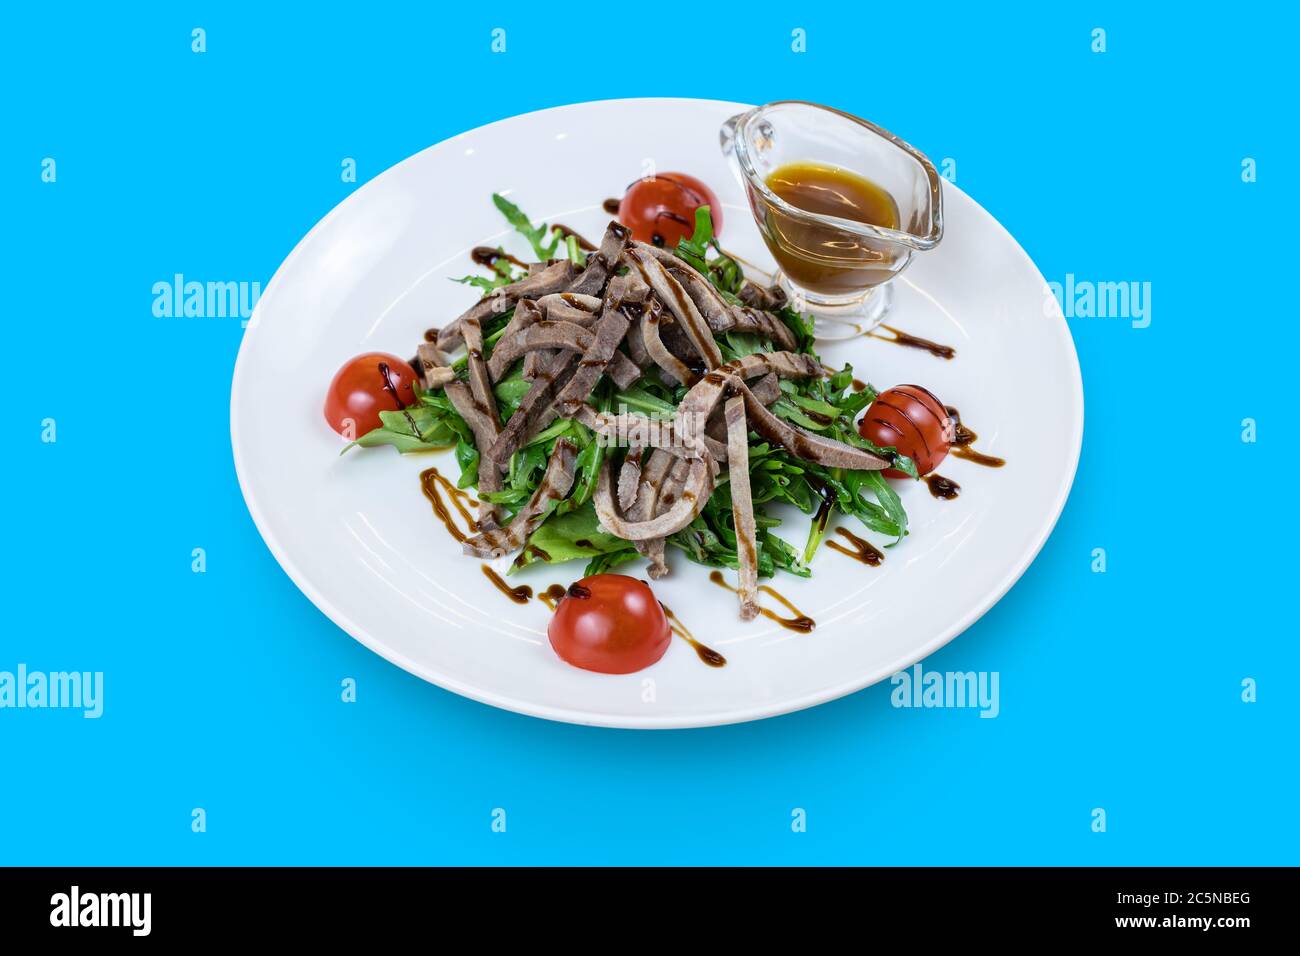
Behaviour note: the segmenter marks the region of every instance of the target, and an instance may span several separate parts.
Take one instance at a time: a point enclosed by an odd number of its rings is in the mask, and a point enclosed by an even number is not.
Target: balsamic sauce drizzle
[[[884,554],[869,542],[857,536],[843,527],[836,527],[835,532],[847,540],[851,546],[845,546],[834,540],[825,541],[826,546],[847,556],[865,565],[875,567],[880,565],[884,559]]]
[[[882,323],[879,328],[891,333],[891,336],[884,336],[873,330],[866,333],[868,337],[910,348],[922,349],[939,358],[950,360],[955,357],[956,351],[954,347],[945,345],[908,333],[896,328]]]
[[[1000,468],[1006,464],[1006,460],[980,452],[972,447],[974,442],[978,439],[978,435],[962,423],[958,409],[953,406],[945,406],[945,410],[955,423],[956,431],[950,452],[954,457],[969,461],[987,467]]]
[[[567,592],[564,586],[559,584],[552,584],[544,591],[539,591],[537,597],[550,611],[554,612],[558,606],[559,602],[564,598]]]
[[[481,567],[482,572],[493,584],[498,590],[517,604],[527,604],[534,594],[530,586],[524,585],[511,588],[488,564],[484,563]]]
[[[686,641],[695,651],[700,660],[712,667],[721,667],[726,665],[727,661],[723,655],[699,642],[668,606],[660,602],[661,607],[665,613],[672,632]]]
[[[494,268],[497,262],[504,260],[520,268],[527,268],[528,264],[509,254],[497,248],[488,246],[479,246],[471,249],[471,259],[477,265],[489,268]]]
[[[768,585],[759,585],[758,590],[771,596],[783,605],[794,616],[789,618],[783,617],[766,607],[760,607],[760,614],[779,624],[786,629],[808,634],[815,629],[816,622],[801,611],[784,596]],[[715,570],[708,575],[711,582],[736,594],[736,589],[727,583],[721,571]]]
[[[942,499],[949,500],[957,498],[960,492],[960,485],[950,479],[936,473],[932,473],[924,478],[932,496]]]
[[[440,473],[435,466],[420,472],[421,485],[423,493],[430,502],[435,514],[457,542],[464,542],[469,536],[479,530],[478,523],[466,506],[477,508],[479,503]],[[456,523],[442,492],[447,494],[455,510],[470,529],[469,533],[463,532]]]

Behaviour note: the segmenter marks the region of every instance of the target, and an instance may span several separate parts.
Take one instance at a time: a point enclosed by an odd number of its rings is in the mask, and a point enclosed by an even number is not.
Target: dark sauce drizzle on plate
[[[843,527],[837,527],[834,532],[849,541],[849,547],[831,539],[826,542],[827,547],[839,552],[862,564],[875,567],[880,565],[884,559],[884,554],[869,542],[857,536]]]
[[[785,597],[768,585],[759,585],[758,590],[774,598],[788,609],[793,616],[788,618],[779,615],[767,607],[760,608],[760,614],[790,630],[807,633],[815,629],[816,621],[804,614]],[[737,590],[727,583],[721,571],[715,570],[708,575],[711,582],[733,593]]]
[[[1007,464],[1004,459],[982,453],[972,447],[978,436],[975,432],[962,423],[958,409],[952,406],[945,406],[945,409],[956,425],[956,432],[950,453],[955,457],[987,467],[1000,468]]]
[[[960,485],[950,479],[933,472],[924,479],[933,497],[948,500],[958,498],[960,491]]]
[[[526,263],[496,247],[479,246],[472,249],[471,254],[472,261],[477,265],[489,268],[494,268],[496,263],[503,260],[520,268],[528,268]]]
[[[470,507],[477,508],[479,503],[471,496],[458,487],[439,472],[435,466],[420,472],[421,485],[423,493],[430,503],[435,514],[456,541],[463,542],[472,534],[479,530],[478,523],[469,510]],[[452,509],[448,507],[448,498],[454,509],[469,528],[469,533],[462,531],[453,518]]]
[[[868,332],[867,336],[902,346],[924,350],[937,357],[949,360],[955,357],[956,351],[954,347],[945,345],[913,335],[888,325],[882,324],[878,327],[888,332],[889,336],[882,335],[875,331]]]
[[[727,662],[724,656],[698,641],[668,606],[660,602],[661,607],[666,615],[671,631],[686,641],[695,651],[700,660],[712,667],[720,667],[725,666]]]
[[[550,611],[554,612],[558,606],[559,602],[566,596],[567,590],[563,585],[557,584],[552,584],[544,591],[538,592],[537,597]]]
[[[527,604],[534,594],[530,586],[524,585],[512,587],[503,579],[488,564],[482,564],[481,569],[483,573],[501,593],[517,604]]]

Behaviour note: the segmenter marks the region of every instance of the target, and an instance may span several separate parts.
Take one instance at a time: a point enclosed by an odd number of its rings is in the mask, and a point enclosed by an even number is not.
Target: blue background
[[[874,5],[848,17],[842,4],[672,7],[605,4],[598,15],[571,17],[495,4],[424,5],[419,14],[366,3],[292,14],[258,6],[175,3],[135,12],[9,5],[0,39],[6,105],[2,155],[6,328],[4,624],[0,668],[105,671],[106,713],[96,722],[75,711],[0,710],[0,863],[1297,863],[1296,756],[1298,654],[1292,613],[1295,455],[1288,425],[1294,367],[1295,194],[1284,181],[1296,153],[1294,17],[1256,6],[1143,13],[1123,3],[991,11],[984,5]],[[356,157],[361,183],[432,142],[511,114],[587,99],[643,95],[826,101],[895,129],[934,158],[957,158],[959,184],[1010,229],[1049,278],[1152,282],[1152,326],[1136,331],[1123,319],[1073,319],[1087,398],[1086,439],[1074,491],[1051,541],[1018,585],[980,623],[926,662],[929,669],[1000,671],[1001,716],[982,721],[973,710],[893,710],[886,684],[806,712],[753,724],[686,732],[620,732],[546,723],[463,700],[388,665],[327,621],[279,570],[248,517],[233,473],[228,430],[229,382],[242,331],[236,319],[154,319],[151,285],[173,277],[267,282],[299,237],[357,186],[340,182],[340,159]],[[490,30],[507,29],[508,53],[489,53]],[[1107,29],[1108,53],[1090,53],[1092,27]],[[357,679],[358,702],[340,703],[340,680]],[[190,28],[206,28],[208,52],[192,54]],[[207,549],[207,573],[191,574],[191,548]],[[1242,418],[1258,419],[1258,443],[1241,442]],[[1091,808],[1107,809],[1108,833],[1091,832]],[[39,441],[43,418],[58,420],[57,444]],[[508,833],[491,833],[492,808],[507,809]],[[1258,160],[1259,182],[1240,181],[1244,156]],[[207,833],[191,833],[191,808],[207,810]],[[1258,703],[1240,701],[1244,677],[1258,680]],[[807,30],[807,53],[790,52],[792,28]],[[56,184],[39,180],[45,156],[58,160]],[[808,832],[791,832],[792,808],[807,810]],[[1089,570],[1096,547],[1107,549],[1107,573]]]

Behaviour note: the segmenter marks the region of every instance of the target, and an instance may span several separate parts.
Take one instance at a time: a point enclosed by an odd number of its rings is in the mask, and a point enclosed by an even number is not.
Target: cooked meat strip
[[[548,319],[572,322],[589,328],[599,316],[603,303],[601,297],[584,295],[568,292],[562,292],[544,296],[537,301]]]
[[[576,446],[567,439],[560,439],[556,444],[540,483],[528,502],[515,516],[507,527],[484,532],[466,540],[463,546],[466,554],[484,558],[496,558],[519,550],[541,523],[552,503],[565,498],[573,485],[575,474]]]
[[[624,412],[618,413],[598,412],[588,404],[577,410],[572,417],[594,431],[610,444],[655,448],[663,450],[674,457],[693,458],[701,454],[696,444],[692,444],[681,436],[676,421],[653,419],[638,413]],[[703,448],[716,461],[726,461],[726,444],[705,434],[703,438]]]
[[[691,299],[680,284],[653,255],[634,245],[625,250],[624,257],[670,311],[688,336],[707,368],[715,368],[722,363],[722,357],[708,325]]]
[[[522,369],[522,377],[526,380],[534,380],[540,373],[554,358],[557,353],[539,350],[525,353]]]
[[[626,512],[634,505],[638,494],[642,467],[643,448],[639,446],[633,446],[628,450],[621,467],[618,482],[617,491],[620,508]]]
[[[750,426],[767,441],[783,447],[794,456],[826,467],[859,470],[878,470],[890,467],[890,461],[865,450],[821,436],[793,425],[775,415],[760,402],[747,387],[740,385],[743,396]]]
[[[444,386],[445,393],[457,411],[470,427],[474,434],[476,445],[480,450],[491,447],[502,430],[494,407],[490,414],[467,385],[453,380]],[[500,473],[484,455],[480,454],[478,469],[478,488],[481,493],[501,490],[502,486]],[[501,517],[499,507],[486,501],[480,501],[479,529],[487,530],[497,527]]]
[[[662,311],[652,308],[645,311],[640,318],[640,326],[642,338],[642,348],[652,361],[680,384],[692,385],[697,378],[689,367],[670,351],[661,339],[661,328],[663,317]]]
[[[770,340],[782,349],[789,350],[795,349],[797,344],[793,333],[785,322],[772,314],[749,308],[731,306],[729,312],[732,330],[755,334]]]
[[[645,347],[642,329],[643,315],[638,315],[632,321],[625,339],[631,359],[640,369],[644,370],[655,364]]]
[[[759,310],[771,312],[784,307],[788,304],[788,298],[784,290],[779,286],[766,287],[745,278],[737,297],[746,305]]]
[[[612,533],[625,540],[635,541],[666,537],[686,526],[699,514],[712,491],[714,483],[712,459],[702,457],[690,460],[688,476],[684,487],[671,503],[661,497],[664,511],[653,519],[637,522],[628,521],[620,514],[613,496],[612,462],[607,460],[602,468],[594,498],[595,509],[601,524]]]
[[[687,447],[695,447],[713,411],[722,398],[729,384],[740,385],[746,379],[771,372],[783,378],[810,378],[823,374],[824,369],[814,357],[800,353],[784,352],[756,352],[732,361],[706,374],[703,379],[692,387],[679,404],[676,419],[678,436]]]
[[[469,317],[462,322],[462,333],[466,347],[469,383],[477,403],[494,422],[500,420],[492,387],[492,379],[489,375],[487,362],[484,357],[484,346],[480,321],[475,317]]]
[[[495,433],[499,433],[500,416],[483,352],[484,346],[480,322],[477,317],[466,317],[462,323],[462,333],[467,352],[467,362],[470,386],[476,406],[483,410]],[[480,454],[478,464],[478,485],[481,492],[499,491],[501,486],[499,470]],[[496,528],[502,519],[499,506],[481,500],[480,507],[479,526],[484,530]]]
[[[664,449],[651,449],[649,455],[643,459],[637,495],[632,505],[625,509],[625,513],[629,520],[636,522],[643,521],[654,516],[661,488],[677,459]]]
[[[490,417],[479,403],[468,386],[464,382],[454,381],[444,386],[445,393],[457,411],[470,427],[474,434],[475,440],[479,448],[490,447],[502,430],[498,420]]]
[[[690,460],[680,458],[675,460],[672,466],[662,482],[659,494],[651,511],[652,518],[661,515],[681,494],[689,475]],[[667,575],[670,571],[666,559],[666,538],[658,537],[635,543],[636,548],[648,559],[647,572],[652,579],[658,579]]]
[[[517,301],[527,298],[535,299],[548,294],[564,290],[573,280],[574,265],[569,259],[552,263],[537,273],[495,290],[480,300],[460,317],[439,332],[437,342],[439,348],[447,352],[463,342],[461,323],[468,317],[478,318],[480,323],[513,307]]]
[[[675,465],[680,459],[674,458],[668,451],[661,449],[652,449],[642,468],[636,499],[630,508],[624,508],[628,521],[637,522],[655,517],[661,488],[669,479]],[[655,579],[665,576],[669,570],[665,560],[664,538],[657,538],[632,542],[637,551],[649,560],[648,574]]]
[[[423,388],[430,390],[441,387],[456,379],[454,369],[449,366],[443,353],[433,343],[422,343],[417,350],[416,372],[420,374]]]
[[[640,294],[624,277],[615,277],[610,283],[601,317],[594,327],[591,345],[583,352],[576,371],[559,392],[554,403],[562,415],[571,418],[586,401],[600,377],[605,372],[626,332],[630,323],[627,306],[640,304],[634,297]]]
[[[594,343],[594,332],[571,323],[543,319],[535,322],[516,332],[503,334],[494,348],[489,365],[489,371],[494,381],[501,379],[520,357],[529,351],[562,349],[584,352]],[[607,370],[611,378],[620,389],[628,387],[641,377],[641,370],[622,352],[615,351]]]
[[[522,444],[530,431],[548,412],[552,411],[557,392],[572,376],[579,363],[578,354],[570,352],[563,352],[556,356],[548,366],[539,370],[532,381],[532,385],[494,443],[487,447],[486,456],[502,471],[508,467],[510,458]]]
[[[737,540],[738,570],[737,592],[740,606],[740,617],[745,620],[752,620],[759,612],[757,585],[757,552],[756,529],[751,492],[748,459],[748,430],[745,413],[745,399],[739,395],[727,400],[724,408],[729,456],[728,470],[734,526]]]
[[[611,221],[608,225],[599,247],[595,252],[587,256],[585,269],[567,286],[567,291],[577,294],[588,295],[599,295],[614,272],[630,237],[630,230],[616,221]]]
[[[667,250],[639,242],[634,244],[636,250],[654,258],[679,281],[704,318],[712,332],[721,333],[732,330],[754,333],[771,340],[782,349],[793,350],[797,345],[793,333],[785,323],[776,316],[750,308],[740,307],[727,302],[708,280],[687,263]]]
[[[750,389],[758,400],[768,406],[781,397],[781,391],[778,376],[773,371],[747,382]]]
[[[539,299],[538,303],[544,310],[558,304],[589,313],[594,316],[598,315],[603,304],[603,298],[598,295],[588,295],[565,291],[547,295]]]
[[[507,369],[500,367],[500,363],[496,358],[496,352],[501,348],[501,343],[510,339],[545,318],[545,313],[540,302],[525,298],[518,301],[515,306],[514,313],[506,325],[493,348],[493,355],[489,360],[489,374],[494,382],[499,380]]]

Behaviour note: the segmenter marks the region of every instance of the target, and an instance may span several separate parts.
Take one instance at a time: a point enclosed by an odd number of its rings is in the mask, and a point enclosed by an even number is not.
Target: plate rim
[[[1070,462],[1047,518],[1040,527],[1033,545],[988,594],[952,625],[884,669],[879,668],[842,683],[775,704],[763,704],[711,714],[628,716],[581,709],[541,705],[459,680],[419,664],[380,641],[346,615],[309,581],[272,533],[251,487],[241,445],[236,413],[246,353],[259,328],[263,300],[275,301],[270,294],[284,271],[325,224],[387,174],[428,151],[489,128],[518,118],[607,103],[712,104],[744,111],[752,106],[727,100],[686,97],[635,97],[577,101],[514,114],[461,132],[427,146],[384,169],[334,205],[297,242],[271,276],[242,337],[232,373],[230,400],[230,435],[232,455],[241,495],[256,529],[279,566],[304,596],[339,628],[370,651],[424,681],[480,703],[527,716],[577,725],[639,730],[690,729],[743,723],[786,715],[845,697],[871,686],[933,654],[971,627],[1005,596],[1035,560],[1053,532],[1071,492],[1081,456],[1085,410],[1081,368],[1071,330],[1059,307],[1051,313],[1067,346],[1073,369],[1072,403],[1078,410],[1071,425]],[[955,190],[1008,239],[1017,254],[1040,277],[1045,295],[1050,288],[1040,269],[1008,229],[975,199],[948,180],[943,188]]]

